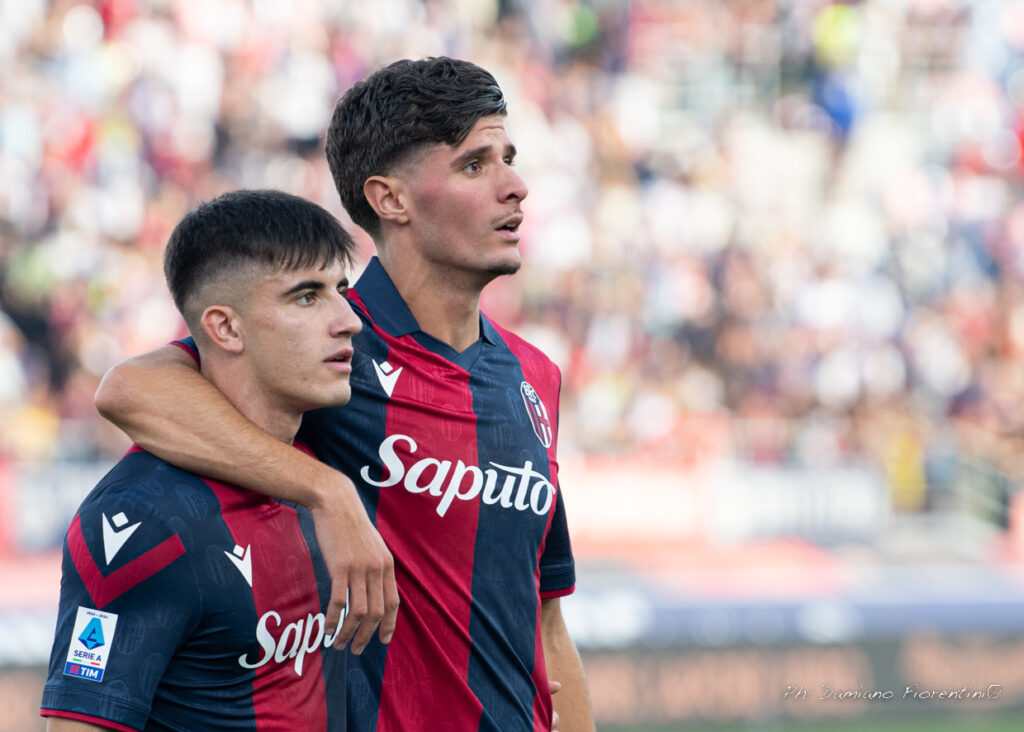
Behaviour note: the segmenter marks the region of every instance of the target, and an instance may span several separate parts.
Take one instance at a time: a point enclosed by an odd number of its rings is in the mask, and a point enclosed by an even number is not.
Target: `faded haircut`
[[[196,336],[200,312],[194,301],[205,286],[226,275],[239,273],[255,265],[278,271],[289,271],[311,267],[325,268],[339,261],[347,268],[352,266],[355,250],[353,239],[334,216],[317,204],[294,195],[274,190],[239,190],[224,194],[201,205],[184,216],[172,232],[164,253],[164,274],[174,302]]]

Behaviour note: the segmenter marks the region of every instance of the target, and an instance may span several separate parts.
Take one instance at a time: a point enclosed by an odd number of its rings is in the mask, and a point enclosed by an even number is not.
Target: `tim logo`
[[[521,392],[525,408],[536,435],[543,446],[547,448],[551,446],[553,439],[553,429],[545,406],[533,387],[525,381],[521,384]]]

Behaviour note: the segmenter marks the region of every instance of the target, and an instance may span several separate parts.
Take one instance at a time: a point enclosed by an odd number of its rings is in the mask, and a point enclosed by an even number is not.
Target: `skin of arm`
[[[542,599],[541,616],[541,632],[548,678],[559,681],[560,689],[553,697],[558,728],[562,732],[591,732],[595,730],[588,687],[580,657],[564,623],[558,598]]]
[[[183,469],[305,506],[313,515],[318,542],[332,580],[331,599],[325,623],[329,633],[337,626],[344,607],[348,611],[335,639],[337,648],[352,640],[352,652],[361,652],[379,625],[381,642],[388,643],[394,631],[399,603],[392,555],[368,518],[353,484],[346,476],[293,447],[273,438],[237,411],[227,398],[199,373],[195,360],[180,348],[168,345],[119,363],[106,372],[94,399],[99,413],[120,428],[140,447]],[[197,409],[182,409],[181,405],[202,405]]]
[[[47,732],[109,732],[111,728],[99,726],[75,720],[57,717],[49,717],[47,720]]]

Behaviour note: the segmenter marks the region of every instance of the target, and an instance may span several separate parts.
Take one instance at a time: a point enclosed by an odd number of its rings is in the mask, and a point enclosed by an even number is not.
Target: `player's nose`
[[[361,320],[355,312],[347,298],[339,294],[338,298],[334,302],[334,309],[330,323],[330,329],[331,335],[335,337],[344,335],[353,336],[361,331],[363,326]]]
[[[525,199],[528,194],[528,188],[524,181],[512,167],[506,166],[504,169],[505,173],[505,177],[503,181],[502,193],[501,197],[503,201],[512,199],[519,200]]]

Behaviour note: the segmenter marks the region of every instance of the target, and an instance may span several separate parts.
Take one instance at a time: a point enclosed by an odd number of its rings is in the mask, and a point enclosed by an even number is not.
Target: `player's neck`
[[[292,444],[301,422],[302,413],[276,405],[266,390],[247,371],[242,363],[209,363],[204,359],[201,372],[231,403],[241,414],[273,437],[287,444]]]
[[[450,272],[438,273],[425,266],[404,266],[381,256],[381,262],[403,300],[422,330],[461,353],[480,338],[480,295],[486,280],[472,277],[460,277]]]

